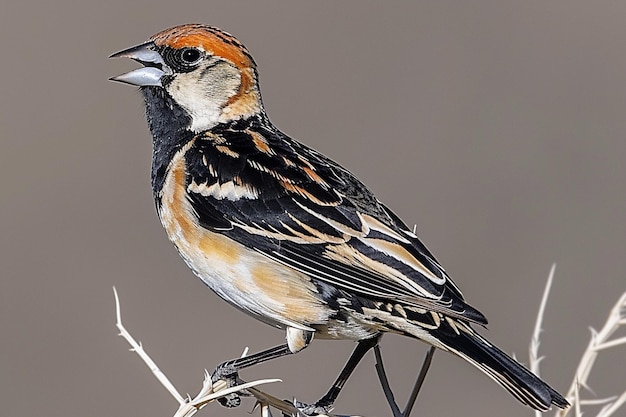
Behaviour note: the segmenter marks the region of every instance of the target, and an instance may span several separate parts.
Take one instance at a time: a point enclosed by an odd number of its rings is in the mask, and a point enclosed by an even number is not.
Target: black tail
[[[465,359],[501,385],[521,402],[537,410],[544,411],[549,410],[552,404],[560,408],[564,408],[570,405],[564,397],[527,369],[488,341],[468,328],[471,333],[462,331],[458,334],[444,331],[439,334],[434,335],[441,343],[453,353]]]

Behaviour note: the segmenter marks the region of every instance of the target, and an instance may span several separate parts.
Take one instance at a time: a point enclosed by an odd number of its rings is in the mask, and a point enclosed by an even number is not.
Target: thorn
[[[247,355],[249,351],[249,347],[246,346],[243,351],[241,355],[242,358],[247,356]]]
[[[251,414],[257,409],[262,406],[261,401],[257,399],[254,404],[251,411],[248,413]]]

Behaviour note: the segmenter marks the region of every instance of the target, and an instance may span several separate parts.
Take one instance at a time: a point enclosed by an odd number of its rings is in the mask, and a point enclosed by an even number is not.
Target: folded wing
[[[305,273],[313,279],[343,291],[373,300],[389,301],[426,309],[475,323],[486,324],[485,316],[464,302],[462,294],[433,256],[412,231],[395,215],[383,205],[350,173],[320,154],[305,147],[278,132],[258,126],[231,126],[197,137],[187,155],[187,189],[189,198],[202,226],[218,231],[278,262]]]

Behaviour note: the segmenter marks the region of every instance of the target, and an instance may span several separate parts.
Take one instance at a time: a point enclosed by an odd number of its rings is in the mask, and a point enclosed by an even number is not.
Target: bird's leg
[[[325,395],[315,403],[310,405],[299,403],[296,405],[300,412],[306,415],[328,414],[346,382],[349,378],[358,364],[367,352],[379,343],[380,336],[359,341],[355,349],[334,383]]]
[[[400,411],[395,399],[387,378],[382,359],[382,355],[379,346],[375,346],[374,349],[376,360],[376,370],[384,393],[391,410],[394,417],[407,417],[409,416],[417,398],[417,396],[425,379],[433,358],[436,348],[432,345],[427,353],[417,379],[415,383],[404,411]]]
[[[236,379],[239,370],[249,367],[274,359],[287,355],[292,353],[287,344],[284,344],[250,355],[224,362],[217,366],[212,375],[212,381]]]
[[[274,359],[293,353],[289,348],[288,344],[284,344],[250,355],[224,362],[217,366],[211,377],[213,383],[222,380],[226,381],[229,387],[236,385],[239,381],[238,371],[245,368],[249,367]],[[221,405],[230,408],[239,406],[241,401],[237,393],[233,393],[218,399]]]
[[[313,337],[313,332],[309,331],[292,328],[287,328],[286,335],[287,343],[247,356],[242,357],[225,362],[217,366],[211,377],[213,382],[220,380],[226,381],[229,386],[234,386],[239,382],[238,371],[245,368],[287,355],[296,353],[307,347]],[[240,400],[237,394],[233,393],[217,400],[226,407],[234,407],[240,405]]]

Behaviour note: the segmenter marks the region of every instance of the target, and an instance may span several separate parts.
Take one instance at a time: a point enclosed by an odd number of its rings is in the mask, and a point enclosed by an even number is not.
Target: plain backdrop
[[[439,1],[417,2],[326,1],[61,1],[49,2],[6,2],[0,15],[1,60],[0,89],[0,414],[7,416],[172,416],[177,406],[120,337],[116,336],[112,287],[119,289],[125,323],[182,392],[196,393],[204,370],[237,355],[248,345],[253,352],[281,343],[285,335],[240,313],[217,298],[192,275],[168,241],[156,217],[149,182],[151,143],[139,92],[106,79],[138,66],[130,61],[106,59],[109,54],[141,42],[157,31],[186,22],[210,23],[234,34],[249,48],[258,63],[265,106],[273,122],[290,135],[346,165],[409,224],[417,223],[418,233],[463,290],[467,299],[491,319],[486,336],[524,361],[544,284],[552,262],[558,265],[542,334],[542,375],[557,389],[566,391],[593,327],[602,326],[611,306],[626,289],[624,270],[626,254],[626,3],[617,1]],[[462,360],[439,352],[420,396],[413,416],[532,416],[531,412]],[[324,393],[354,346],[349,342],[315,341],[305,352],[243,372],[242,378],[279,377],[285,381],[266,388],[278,397],[314,401]],[[389,417],[369,354],[336,404],[336,412]],[[402,404],[427,349],[422,343],[392,335],[384,338],[382,347],[393,387]],[[601,355],[589,383],[600,397],[625,390],[626,356],[623,348]],[[231,411],[212,405],[199,415],[247,416],[254,402]]]

